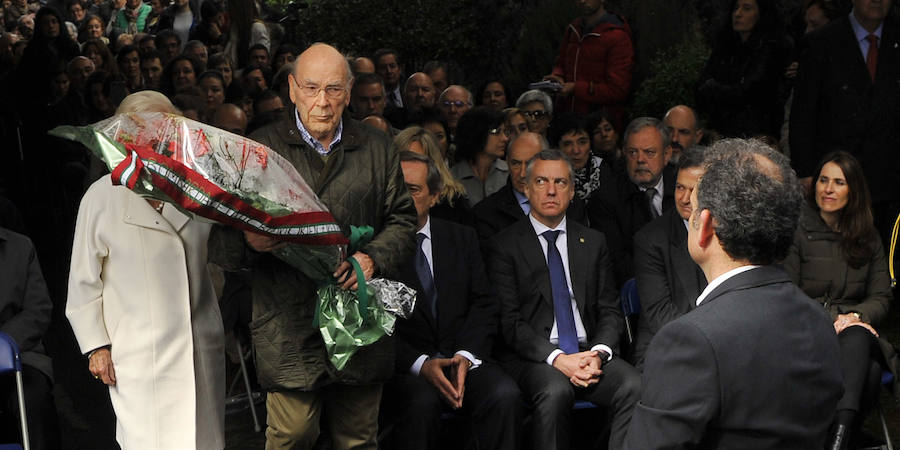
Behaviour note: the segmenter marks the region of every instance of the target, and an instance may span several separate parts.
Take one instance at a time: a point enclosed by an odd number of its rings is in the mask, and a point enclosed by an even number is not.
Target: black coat
[[[554,320],[552,289],[547,262],[531,222],[523,219],[492,240],[488,266],[491,286],[501,308],[500,320],[503,339],[507,347],[497,356],[501,359],[514,358],[525,361],[542,363],[557,347],[549,339]],[[604,235],[573,221],[567,221],[567,241],[570,276],[576,304],[586,333],[587,341],[581,350],[586,350],[598,344],[606,344],[616,353],[624,324],[612,275],[611,264]]]
[[[838,342],[830,319],[820,306],[796,287],[780,267],[764,266],[734,276],[721,283],[697,308],[664,326],[652,341],[644,364],[642,396],[632,416],[625,448],[642,450],[661,448],[776,448],[807,449],[822,448],[838,402],[843,392]]]
[[[396,331],[397,341],[397,373],[407,373],[414,362],[422,354],[433,356],[439,353],[449,358],[458,350],[466,350],[480,359],[490,356],[497,331],[499,306],[490,293],[490,288],[474,230],[433,216],[430,220],[431,232],[433,273],[438,302],[438,317],[434,318],[424,299],[419,297],[412,315],[409,319],[398,319]],[[418,291],[422,290],[416,273],[413,256],[401,269],[399,280]]]
[[[736,35],[731,34],[724,38],[720,39],[699,76],[696,93],[698,109],[709,117],[711,127],[722,135],[732,137],[750,137],[760,134],[765,134],[778,137],[784,114],[780,86],[786,64],[787,41],[776,35],[763,36],[753,35],[744,43]]]
[[[640,230],[634,237],[634,266],[636,282],[641,306],[634,346],[634,360],[636,365],[642,365],[645,353],[653,336],[666,324],[694,309],[698,297],[707,284],[704,274],[692,259],[687,248],[687,230],[676,208],[672,208]]]
[[[587,209],[591,227],[604,233],[611,252],[617,286],[621,285],[634,276],[633,259],[633,238],[636,232],[652,220],[646,196],[628,177],[626,173],[620,173],[609,182],[602,185],[599,191],[590,200]],[[676,178],[676,170],[668,164],[663,171],[663,198],[662,209],[664,213],[674,207],[674,189]]]
[[[0,228],[0,331],[12,337],[19,347],[22,362],[39,370],[52,379],[52,364],[44,349],[42,340],[51,320],[52,304],[33,244],[26,236]]]
[[[900,199],[900,191],[897,187],[895,172],[900,165],[900,151],[897,144],[900,132],[900,26],[892,20],[884,21],[875,82],[871,81],[863,56],[848,18],[842,17],[808,36],[809,48],[805,58],[801,59],[790,118],[790,142],[792,165],[800,177],[812,176],[817,164],[826,153],[839,149],[850,152],[859,160],[875,203]]]

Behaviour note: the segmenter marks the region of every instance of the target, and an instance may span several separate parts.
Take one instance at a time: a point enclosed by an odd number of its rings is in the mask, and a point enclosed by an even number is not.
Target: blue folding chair
[[[15,371],[15,376],[17,389],[23,444],[25,450],[30,450],[24,393],[22,370],[22,366],[20,358],[19,349],[15,341],[7,334],[0,332],[0,374]],[[7,444],[5,445],[0,445],[0,450],[22,449],[18,444]]]
[[[635,278],[631,278],[622,286],[620,293],[620,301],[625,321],[627,337],[629,344],[634,344],[634,328],[631,322],[633,317],[641,312],[641,307]]]

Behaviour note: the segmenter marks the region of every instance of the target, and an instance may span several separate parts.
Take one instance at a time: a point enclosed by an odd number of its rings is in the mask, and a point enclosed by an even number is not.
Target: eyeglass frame
[[[326,99],[338,100],[342,99],[344,95],[346,95],[349,89],[348,85],[341,86],[331,85],[327,85],[323,87],[319,86],[300,85],[295,78],[291,76],[293,82],[303,96],[309,98],[316,98],[319,96],[319,92],[324,92]],[[329,94],[328,88],[340,89],[340,92],[336,94]],[[313,94],[309,89],[316,88]]]

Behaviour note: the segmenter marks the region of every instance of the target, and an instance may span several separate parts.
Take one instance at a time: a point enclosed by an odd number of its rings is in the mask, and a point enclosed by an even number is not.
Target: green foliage
[[[650,64],[651,72],[643,81],[637,89],[634,98],[634,103],[631,109],[632,117],[648,116],[661,117],[669,107],[678,104],[694,105],[694,85],[700,73],[710,54],[710,49],[706,44],[701,33],[697,32],[689,35],[678,45],[674,45],[658,51],[652,59]]]
[[[529,83],[539,81],[552,70],[566,26],[577,16],[575,2],[567,1],[552,1],[535,6],[528,14],[522,27],[522,33],[518,38],[513,51],[511,60],[503,74],[513,92],[523,93]]]

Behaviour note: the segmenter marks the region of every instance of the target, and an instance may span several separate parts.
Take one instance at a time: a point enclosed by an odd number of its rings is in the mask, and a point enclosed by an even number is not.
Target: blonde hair
[[[395,152],[407,151],[413,142],[419,142],[424,149],[427,155],[434,163],[441,177],[443,186],[440,194],[440,198],[447,201],[450,206],[453,206],[454,199],[467,196],[464,186],[453,177],[443,158],[440,146],[437,139],[431,132],[420,126],[410,126],[397,134],[393,141],[392,150]]]
[[[164,95],[156,91],[148,90],[133,93],[123,99],[116,111],[116,114],[152,112],[160,112],[181,115],[181,111],[173,105],[169,99]]]

